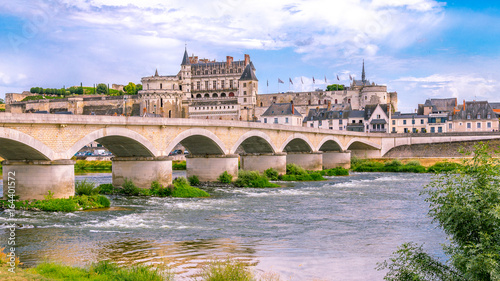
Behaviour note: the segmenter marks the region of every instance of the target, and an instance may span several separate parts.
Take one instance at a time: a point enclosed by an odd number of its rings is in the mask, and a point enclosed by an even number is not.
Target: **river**
[[[148,264],[167,263],[177,274],[177,280],[190,279],[208,259],[229,257],[237,258],[253,266],[257,272],[274,272],[279,274],[283,280],[382,280],[385,273],[375,269],[377,263],[389,258],[398,245],[411,241],[424,245],[424,249],[441,259],[445,258],[440,245],[446,241],[444,233],[427,217],[428,205],[419,194],[425,184],[431,180],[431,174],[356,173],[346,177],[330,177],[328,181],[318,182],[288,183],[286,187],[271,189],[235,189],[215,188],[208,190],[212,197],[204,199],[152,198],[110,196],[112,208],[106,210],[69,213],[52,213],[17,211],[14,222],[24,225],[16,231],[17,249],[23,263],[30,266],[45,260],[58,261],[68,264],[82,266],[94,261],[109,260],[124,264],[144,263]],[[88,179],[97,183],[111,183],[111,173],[78,175],[77,180]],[[7,229],[3,228],[0,232],[4,246],[7,240]],[[1,223],[8,223],[7,215],[4,211],[0,216]],[[183,176],[184,172],[175,171],[174,176]]]

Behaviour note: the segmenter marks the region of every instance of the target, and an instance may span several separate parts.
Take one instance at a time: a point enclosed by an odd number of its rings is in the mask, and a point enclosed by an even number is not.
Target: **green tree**
[[[142,84],[137,84],[136,87],[137,92],[142,90],[143,88]]]
[[[328,85],[326,90],[329,91],[345,90],[344,89],[344,85],[342,84],[331,84],[333,85]]]
[[[442,264],[423,252],[420,248],[410,244],[405,244],[395,253],[397,257],[391,258],[390,263],[384,262],[379,268],[388,268],[390,272],[386,275],[385,280],[500,280],[500,160],[491,157],[488,146],[481,143],[476,146],[472,159],[465,160],[463,165],[451,173],[441,174],[425,187],[422,193],[430,206],[429,214],[447,234],[450,244],[444,246],[444,251],[450,258],[447,264]],[[403,273],[411,272],[411,276]]]
[[[5,103],[4,99],[0,98],[0,104],[5,104]]]
[[[137,93],[137,89],[135,84],[131,82],[129,82],[128,85],[127,84],[124,88],[124,91],[129,95],[135,95]]]
[[[107,88],[106,84],[102,83],[101,83],[96,86],[96,93],[99,94],[106,94],[107,92]]]

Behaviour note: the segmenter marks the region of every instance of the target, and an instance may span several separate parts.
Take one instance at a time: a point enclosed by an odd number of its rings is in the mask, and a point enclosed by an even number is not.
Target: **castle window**
[[[238,73],[241,72],[241,68],[238,68]]]
[[[223,68],[221,71],[222,74],[225,74],[225,70]]]
[[[247,95],[247,92],[245,91],[242,92],[244,93],[242,94]]]
[[[197,98],[201,98],[202,97],[201,94],[197,94],[196,97]]]
[[[201,74],[200,71],[197,71],[196,74],[199,75]]]
[[[209,98],[210,96],[208,93],[204,95],[205,98]]]
[[[160,83],[160,89],[162,89],[162,83]]]
[[[160,105],[161,103],[160,107],[163,107],[163,99],[161,97],[160,101]]]
[[[205,82],[205,90],[209,88],[209,87],[208,83],[210,82],[206,81]]]
[[[221,97],[226,97],[226,93],[221,93]]]
[[[335,100],[335,104],[338,104],[338,100],[336,98]]]
[[[471,117],[469,113],[467,116],[467,119],[471,119]]]
[[[212,97],[217,98],[218,96],[218,94],[217,93],[213,93]]]
[[[149,90],[149,84],[147,84],[147,90]]]
[[[234,93],[232,92],[230,92],[229,95],[229,97],[234,97]],[[233,106],[233,108],[234,108],[234,107]]]
[[[481,116],[478,112],[477,117],[477,119],[481,119]],[[478,124],[479,124],[479,123],[478,122]]]
[[[229,81],[230,87],[231,88],[233,88],[233,80],[231,80]]]
[[[491,114],[488,113],[487,115],[487,119],[491,119]]]
[[[264,123],[267,123],[267,118],[264,118]]]
[[[244,98],[244,102],[246,103],[247,102],[247,98]]]
[[[220,80],[221,88],[222,89],[224,89],[225,85],[225,81],[223,79],[221,82]]]
[[[200,90],[201,84],[201,82],[199,81],[197,81],[197,90]]]
[[[208,75],[208,70],[205,70],[205,75]]]
[[[321,105],[321,100],[318,100],[318,104]]]
[[[213,74],[217,74],[217,71],[215,70],[213,70]]]
[[[230,69],[230,73],[232,74],[233,73],[233,69]]]
[[[422,124],[424,124],[424,119],[421,119],[420,122]]]
[[[348,103],[351,103],[351,99],[348,99]]]
[[[325,98],[324,103],[325,104],[327,104],[327,100]]]
[[[243,87],[246,87],[246,83],[243,83]]]
[[[308,100],[308,105],[311,105],[311,100]]]
[[[367,96],[365,96],[365,100],[367,100]]]
[[[172,112],[170,109],[168,113],[168,118],[172,118]]]
[[[213,89],[217,89],[216,88],[217,81],[215,79],[213,82]]]
[[[492,127],[492,123],[490,122],[487,123],[487,128],[491,128]]]
[[[481,123],[478,122],[477,124],[477,128],[480,129],[481,127]]]

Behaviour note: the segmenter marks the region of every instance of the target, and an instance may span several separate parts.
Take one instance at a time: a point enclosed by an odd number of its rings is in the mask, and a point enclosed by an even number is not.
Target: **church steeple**
[[[187,51],[187,47],[186,45],[184,54],[183,59],[181,65],[188,65],[190,64],[189,57]]]
[[[363,59],[362,74],[362,82],[364,85],[366,81],[365,72],[364,63],[364,59]]]

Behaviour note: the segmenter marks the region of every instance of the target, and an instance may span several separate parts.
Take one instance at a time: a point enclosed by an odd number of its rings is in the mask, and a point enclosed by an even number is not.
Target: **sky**
[[[364,59],[367,79],[398,93],[398,109],[403,112],[412,112],[428,98],[444,98],[455,97],[459,100],[484,100],[500,102],[500,5],[500,1],[368,0],[299,0],[295,1],[231,0],[212,1],[198,0],[189,1],[157,0],[146,1],[132,0],[66,0],[12,1],[0,0],[0,99],[7,93],[19,93],[32,87],[59,88],[82,84],[90,86],[97,83],[116,84],[140,83],[141,77],[153,75],[157,68],[160,75],[174,75],[178,73],[184,50],[199,57],[224,61],[227,55],[241,61],[248,53],[256,68],[260,94],[291,91],[308,91],[334,83],[349,85],[349,75],[360,80],[362,63]],[[278,78],[286,83],[279,85]]]

